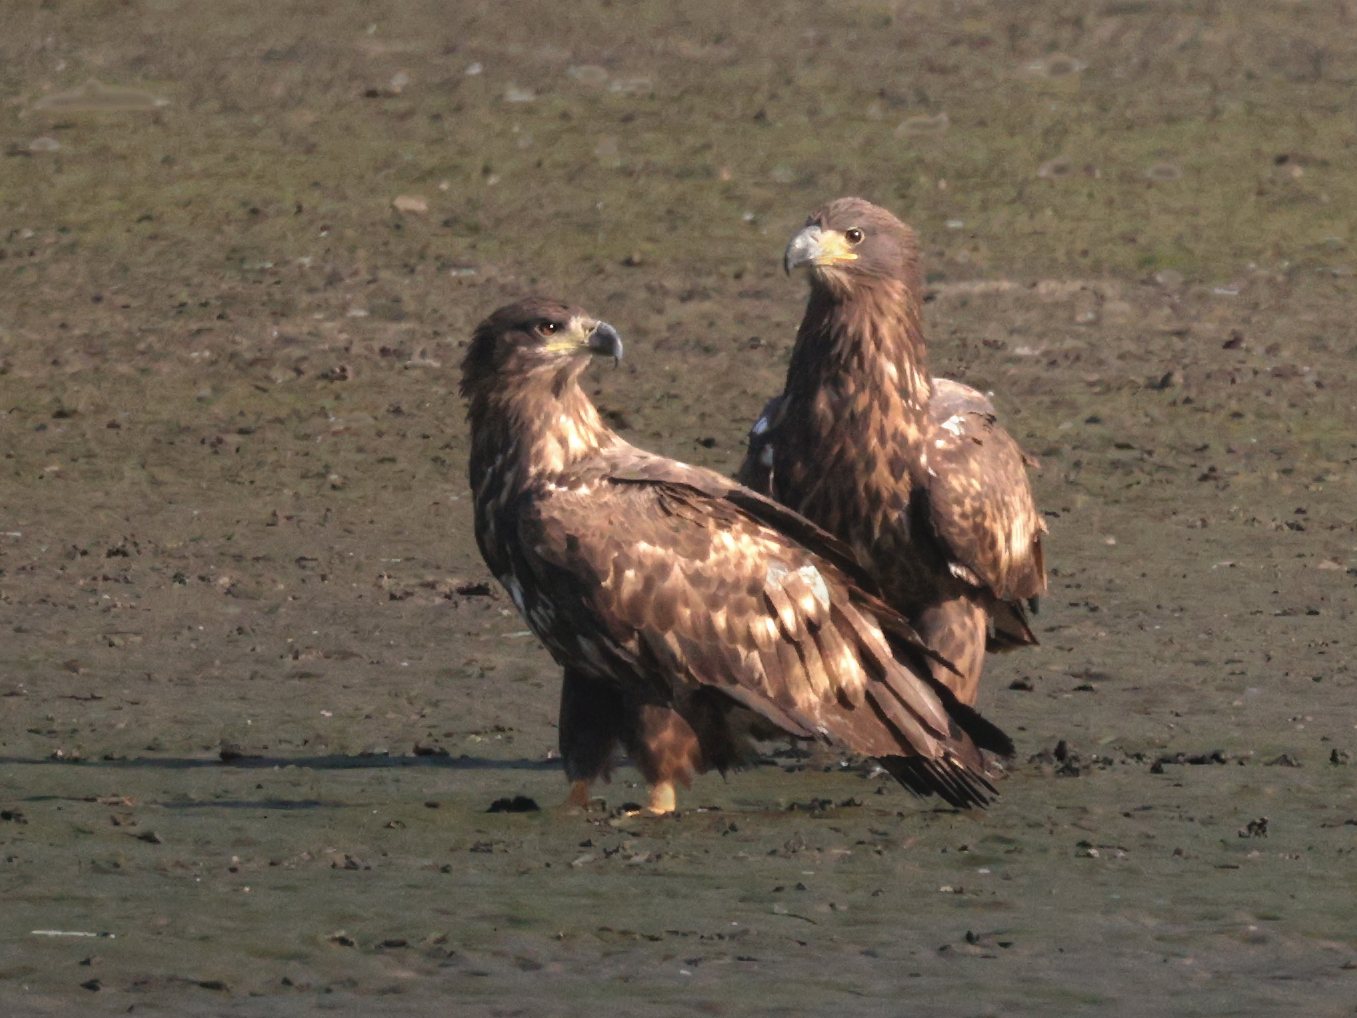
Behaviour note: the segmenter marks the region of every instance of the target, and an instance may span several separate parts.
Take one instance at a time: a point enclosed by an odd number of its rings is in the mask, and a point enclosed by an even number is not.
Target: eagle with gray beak
[[[622,343],[614,328],[560,302],[533,297],[497,310],[477,327],[462,365],[461,393],[469,402],[475,533],[482,555],[530,627],[564,670],[558,736],[573,803],[587,803],[591,782],[608,776],[615,750],[624,748],[652,788],[648,811],[659,815],[676,809],[676,786],[713,767],[724,772],[744,760],[741,733],[750,714],[792,736],[826,741],[875,759],[913,793],[939,795],[956,807],[984,806],[995,793],[985,776],[981,748],[1010,754],[1009,739],[932,677],[933,658],[904,619],[876,596],[873,582],[841,543],[796,513],[716,473],[638,450],[608,428],[578,382],[592,356],[621,357]]]
[[[1042,544],[1045,525],[1036,510],[1025,468],[1032,463],[998,422],[993,405],[983,394],[958,382],[930,377],[923,333],[919,247],[915,232],[886,210],[858,198],[843,198],[823,206],[789,242],[783,263],[787,271],[807,267],[811,295],[796,337],[783,394],[770,401],[750,433],[747,457],[736,478],[803,515],[847,543],[878,585],[886,601],[910,621],[928,648],[952,667],[932,662],[935,679],[948,685],[963,703],[974,705],[986,654],[1037,643],[1026,618],[1046,584]]]

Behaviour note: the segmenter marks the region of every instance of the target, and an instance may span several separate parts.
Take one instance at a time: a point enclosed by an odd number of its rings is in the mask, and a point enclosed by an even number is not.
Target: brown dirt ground
[[[514,1014],[1063,1016],[1349,1014],[1357,997],[1357,716],[1351,653],[1356,565],[1352,314],[1354,13],[1350,2],[820,3],[218,3],[13,1],[0,19],[0,787],[0,999],[7,1014]],[[701,779],[672,820],[564,813],[552,751],[557,672],[490,582],[472,543],[456,365],[470,326],[500,303],[531,290],[564,295],[614,323],[629,343],[623,369],[594,374],[598,400],[638,445],[733,470],[749,420],[780,383],[805,284],[779,275],[780,248],[810,208],[846,192],[885,202],[919,227],[928,249],[933,368],[992,390],[1010,429],[1044,464],[1034,483],[1051,529],[1040,649],[991,661],[980,705],[1020,744],[999,804],[983,816],[930,809],[834,755],[783,753],[742,774]],[[145,110],[84,110],[42,99],[96,79],[171,100]],[[491,800],[523,793],[550,807],[530,814],[486,814]],[[612,809],[642,794],[626,768],[603,793]]]

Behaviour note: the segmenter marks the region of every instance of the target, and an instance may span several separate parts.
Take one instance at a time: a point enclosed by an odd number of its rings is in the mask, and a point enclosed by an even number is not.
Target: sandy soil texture
[[[1351,656],[1357,563],[1353,307],[1357,13],[1349,2],[675,3],[81,2],[10,1],[0,11],[0,670],[0,1009],[7,1014],[697,1015],[1062,1016],[1350,1014],[1357,997],[1357,713]],[[671,819],[626,817],[638,775],[624,767],[591,813],[564,812],[553,725],[559,674],[481,565],[472,540],[456,367],[469,329],[492,308],[529,291],[566,296],[619,328],[629,356],[589,380],[608,417],[637,445],[733,471],[749,421],[780,385],[805,286],[780,274],[781,248],[811,208],[846,192],[885,203],[918,228],[927,246],[932,367],[991,391],[1012,433],[1043,462],[1034,482],[1051,530],[1039,649],[990,661],[980,706],[1019,743],[995,809],[963,815],[916,802],[856,760],[779,746],[750,771],[701,779]],[[537,812],[486,812],[514,795],[533,798]]]

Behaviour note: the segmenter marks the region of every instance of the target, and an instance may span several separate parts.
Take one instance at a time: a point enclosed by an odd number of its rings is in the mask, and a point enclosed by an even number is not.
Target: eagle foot
[[[653,816],[662,816],[676,811],[676,795],[673,781],[661,781],[654,785],[651,790],[650,802],[641,811],[642,815]]]

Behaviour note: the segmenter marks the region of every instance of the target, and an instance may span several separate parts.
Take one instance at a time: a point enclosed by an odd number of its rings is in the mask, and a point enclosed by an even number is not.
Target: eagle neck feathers
[[[905,472],[927,471],[928,408],[932,387],[922,335],[920,305],[910,288],[900,280],[880,279],[869,285],[837,290],[815,286],[796,341],[789,367],[781,425],[799,437],[825,467],[870,463],[891,476],[881,476],[882,486],[897,490]],[[873,477],[858,478],[869,486]]]
[[[618,440],[578,384],[577,378],[581,365],[555,374],[535,373],[513,379],[513,383],[473,395],[468,414],[474,439],[470,462],[471,484],[478,493],[492,487],[505,494],[537,482],[569,487],[568,478]]]
[[[913,543],[914,495],[928,487],[929,402],[933,392],[922,335],[920,303],[906,280],[879,277],[871,280],[813,280],[810,300],[796,339],[782,399],[770,424],[770,494],[838,536],[866,559],[881,551],[880,541]]]
[[[881,279],[869,285],[838,292],[815,286],[794,347],[788,374],[787,393],[792,400],[809,400],[826,390],[838,393],[840,400],[867,391],[875,404],[890,405],[923,423],[931,390],[926,348],[922,339],[921,314],[918,301],[901,280]]]

